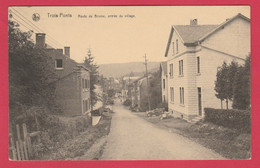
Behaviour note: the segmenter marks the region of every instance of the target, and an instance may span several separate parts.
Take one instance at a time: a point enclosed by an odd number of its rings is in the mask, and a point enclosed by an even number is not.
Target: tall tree
[[[233,91],[234,93],[233,108],[240,109],[245,109],[250,108],[251,102],[251,55],[249,55],[246,59],[244,66],[241,66],[238,70],[236,77],[235,75],[234,89]]]
[[[50,84],[50,81],[55,79],[54,66],[53,66],[51,57],[43,50],[36,47],[31,39],[32,31],[26,32],[22,32],[19,28],[19,24],[13,21],[9,21],[8,27],[9,29],[8,33],[9,47],[9,99],[10,119],[14,120],[18,117],[24,115],[23,110],[22,112],[21,107],[28,106],[26,107],[36,106],[40,106],[45,105],[49,107],[53,104],[54,100],[54,92],[55,86]]]
[[[227,96],[230,101],[233,101],[234,91],[233,92],[234,88],[235,77],[238,71],[239,66],[237,62],[236,61],[232,61],[230,64],[229,66],[228,64],[227,71],[227,76],[226,80],[227,78],[226,92]]]
[[[88,51],[87,57],[85,57],[84,63],[86,67],[90,69],[90,91],[91,97],[90,95],[91,101],[91,108],[93,111],[93,108],[97,102],[98,100],[98,96],[96,92],[95,91],[96,88],[95,85],[98,84],[99,75],[98,68],[99,68],[95,62],[94,64],[94,56],[93,58],[90,48]]]
[[[151,103],[151,109],[153,109],[157,107],[158,107],[158,106],[161,102],[162,93],[161,92],[161,79],[160,70],[157,71],[153,73],[152,72],[152,76],[150,80],[150,86],[149,90],[151,101],[150,99]]]
[[[228,103],[227,86],[227,81],[228,67],[226,62],[224,62],[221,67],[218,67],[217,76],[216,74],[217,78],[215,82],[215,88],[216,94],[215,94],[217,98],[221,100],[221,108],[223,108],[222,103],[223,100],[226,100],[226,106],[228,109]]]

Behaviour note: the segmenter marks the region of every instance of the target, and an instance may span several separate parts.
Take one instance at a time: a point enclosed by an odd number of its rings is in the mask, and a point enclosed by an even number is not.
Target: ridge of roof
[[[87,70],[88,71],[92,71],[90,69],[86,67],[84,63],[78,63],[77,65],[79,68],[79,66]]]
[[[219,26],[217,25],[213,25],[213,24],[211,25],[173,25],[173,28],[176,30],[183,40],[184,44],[188,44],[195,43],[204,35]]]
[[[240,17],[250,22],[250,19],[240,13],[238,13],[238,14],[228,19],[224,22],[220,24],[216,25],[192,25],[175,25],[171,26],[171,30],[167,45],[165,55],[165,57],[167,57],[171,41],[172,35],[175,29],[183,41],[184,43],[184,45],[197,45],[199,41],[200,42],[201,42],[213,34],[224,26],[230,23],[235,19],[239,17]]]
[[[245,16],[240,13],[236,14],[238,15],[233,16],[233,17],[228,19],[213,30],[209,32],[199,39],[199,43],[200,42],[204,40],[208,37],[212,35],[214,33],[220,29],[224,26],[225,26],[230,23],[237,18],[240,17],[246,20],[246,21],[250,22],[250,19],[249,18]]]

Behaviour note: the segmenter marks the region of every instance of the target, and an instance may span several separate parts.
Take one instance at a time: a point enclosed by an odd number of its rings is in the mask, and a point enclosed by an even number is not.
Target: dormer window
[[[63,69],[62,59],[56,59],[56,69]]]

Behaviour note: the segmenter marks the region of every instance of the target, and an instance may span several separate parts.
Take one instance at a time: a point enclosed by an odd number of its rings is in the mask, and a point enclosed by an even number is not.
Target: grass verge
[[[82,132],[77,136],[72,139],[68,140],[62,144],[59,148],[54,149],[43,157],[42,160],[76,160],[81,158],[91,147],[94,144],[101,138],[109,134],[110,130],[111,120],[111,115],[103,115],[101,119],[97,125],[95,126],[90,126],[83,132]]]
[[[194,141],[206,147],[215,151],[228,159],[250,159],[251,155],[251,133],[244,133],[240,131],[235,129],[231,129],[215,125],[211,123],[199,122],[195,124],[189,123],[183,120],[176,118],[171,118],[160,120],[160,117],[147,117],[145,113],[135,113],[140,117],[154,124],[163,129],[165,129],[170,132],[177,133]]]

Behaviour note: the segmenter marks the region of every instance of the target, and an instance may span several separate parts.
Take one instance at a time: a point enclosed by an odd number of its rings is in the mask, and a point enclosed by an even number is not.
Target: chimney
[[[45,33],[36,33],[36,46],[42,48],[46,47],[45,46]]]
[[[70,47],[64,47],[65,55],[69,57],[70,57]]]
[[[57,52],[62,55],[63,53],[63,49],[57,49]]]
[[[193,26],[198,25],[198,20],[196,19],[191,19],[190,21],[190,25]]]

